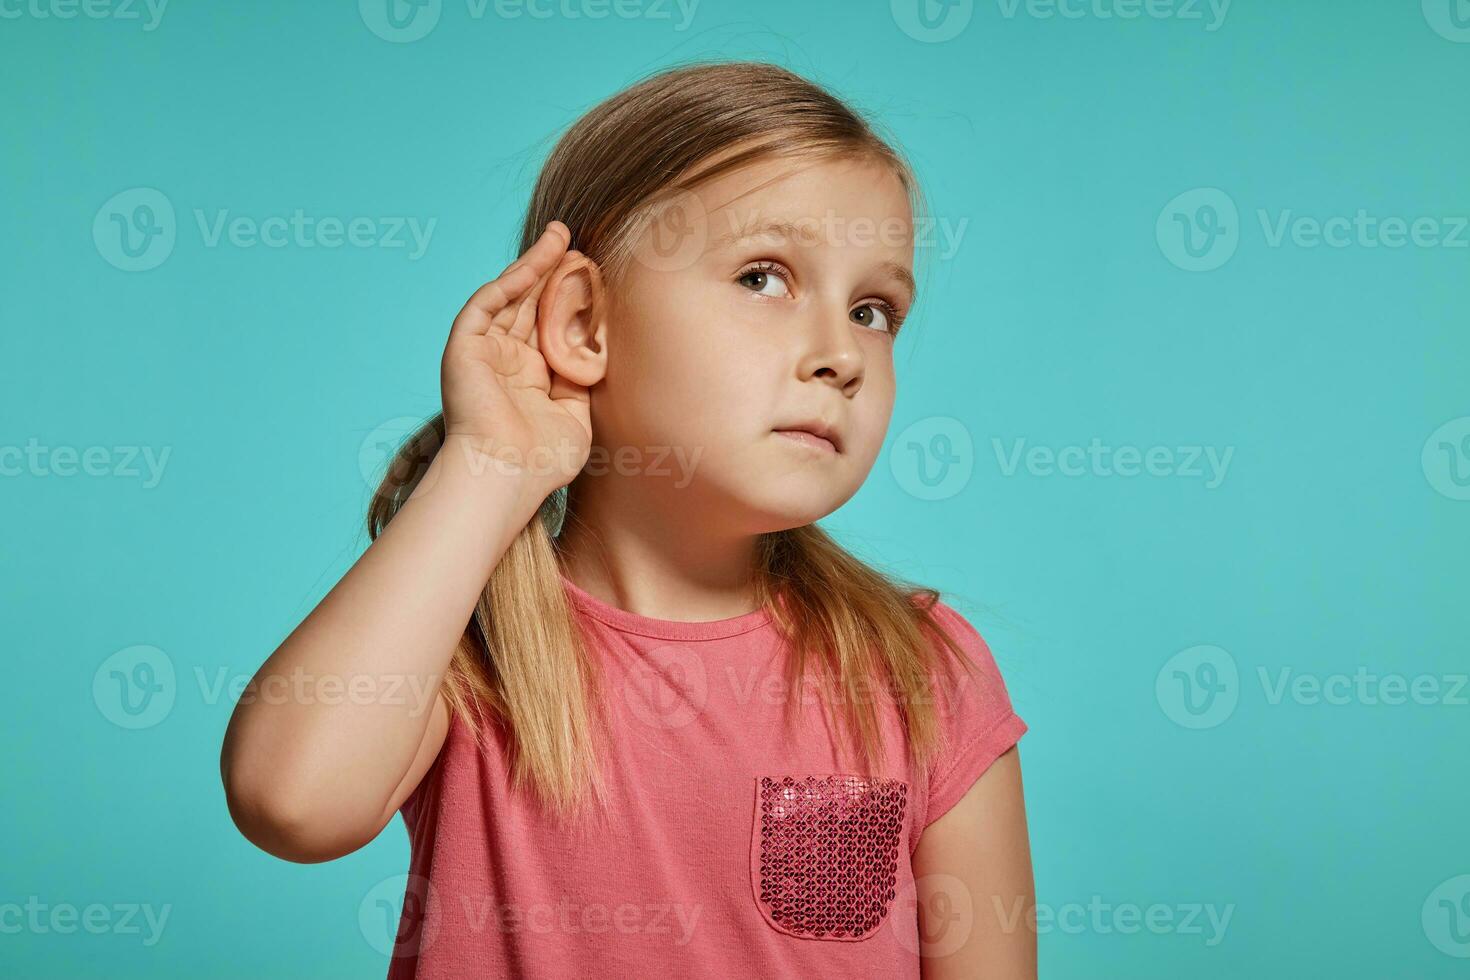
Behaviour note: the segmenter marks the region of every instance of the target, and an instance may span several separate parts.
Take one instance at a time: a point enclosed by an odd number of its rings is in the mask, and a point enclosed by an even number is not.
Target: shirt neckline
[[[764,607],[738,616],[712,621],[677,621],[661,619],[638,614],[613,606],[581,588],[561,572],[561,580],[570,600],[586,614],[617,630],[654,638],[676,640],[705,640],[726,638],[743,634],[770,624],[772,620],[770,608]]]

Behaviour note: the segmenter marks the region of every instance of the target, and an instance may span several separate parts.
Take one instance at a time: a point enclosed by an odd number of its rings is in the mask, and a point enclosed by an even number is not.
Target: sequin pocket
[[[901,837],[907,805],[907,784],[901,780],[842,774],[822,774],[805,776],[761,777],[756,780],[751,872],[757,905],[766,919],[777,930],[798,937],[832,940],[866,939],[883,923],[895,898]]]

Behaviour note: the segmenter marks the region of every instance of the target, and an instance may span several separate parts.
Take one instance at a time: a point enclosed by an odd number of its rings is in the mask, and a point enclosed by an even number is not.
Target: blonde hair
[[[572,246],[597,262],[614,289],[650,208],[713,177],[762,159],[872,159],[892,167],[919,214],[923,196],[907,162],[849,107],[819,86],[777,65],[754,62],[691,63],[651,75],[593,107],[562,136],[541,170],[522,225],[520,253],[529,248],[549,221],[558,218],[572,231]],[[493,571],[450,665],[443,687],[452,713],[462,717],[484,751],[486,725],[502,725],[510,752],[513,786],[532,790],[557,817],[579,813],[589,794],[605,805],[606,792],[594,745],[602,691],[600,671],[579,630],[561,583],[557,536],[564,521],[577,519],[565,486],[548,497]],[[830,701],[842,702],[841,725],[860,744],[863,771],[872,771],[884,748],[873,690],[897,706],[913,766],[928,768],[940,747],[941,729],[935,706],[936,671],[958,662],[974,672],[975,666],[940,625],[931,607],[941,595],[934,589],[900,583],[857,559],[814,523],[760,536],[754,573],[755,594],[787,644],[788,719],[801,703],[809,668],[833,698],[819,698],[834,732],[839,716]],[[438,413],[408,438],[390,464],[366,515],[369,535],[375,540],[413,491],[444,439],[444,418]]]

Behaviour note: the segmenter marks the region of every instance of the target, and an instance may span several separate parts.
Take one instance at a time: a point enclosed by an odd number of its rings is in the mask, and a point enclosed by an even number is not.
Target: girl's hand
[[[455,442],[457,451],[476,451],[494,459],[505,469],[522,471],[548,493],[569,483],[584,466],[590,454],[591,430],[588,389],[553,373],[539,351],[536,327],[539,296],[570,244],[571,232],[562,222],[552,221],[538,241],[494,280],[477,289],[454,320],[441,363],[441,385],[447,448]]]

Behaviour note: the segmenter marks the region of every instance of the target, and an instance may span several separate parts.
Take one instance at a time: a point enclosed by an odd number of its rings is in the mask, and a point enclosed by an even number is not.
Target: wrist
[[[550,492],[536,478],[534,471],[492,450],[490,443],[475,437],[452,434],[445,439],[412,496],[417,497],[443,487],[450,493],[464,493],[478,501],[495,500],[508,510],[516,522],[524,524],[533,517]]]

